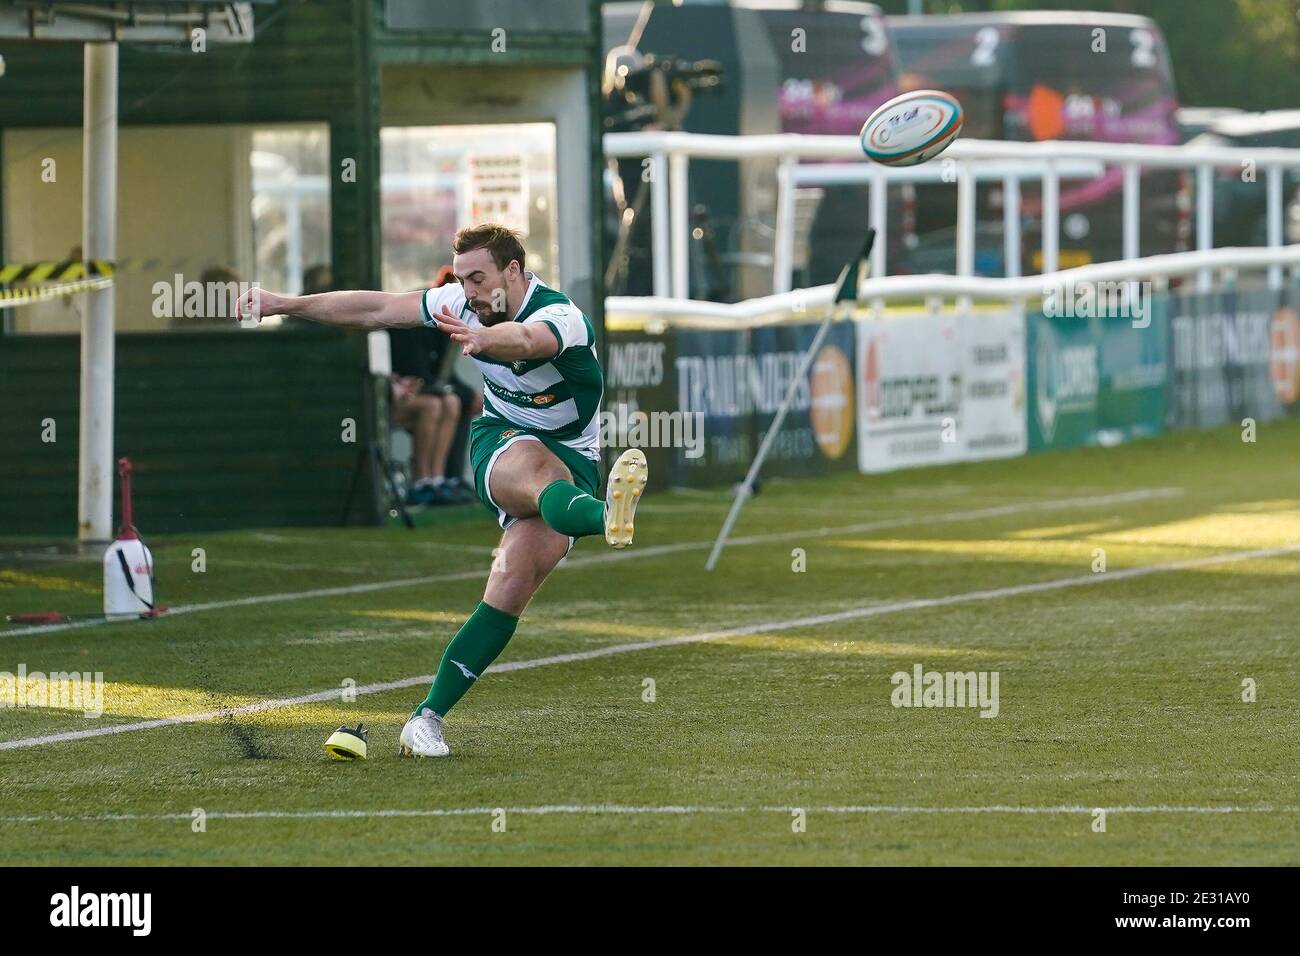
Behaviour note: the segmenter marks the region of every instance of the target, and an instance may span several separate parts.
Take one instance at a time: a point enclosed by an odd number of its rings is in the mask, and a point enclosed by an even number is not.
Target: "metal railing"
[[[1197,273],[1256,271],[1290,269],[1300,282],[1300,244],[1276,247],[1236,247],[1160,255],[1137,259],[1093,264],[1026,277],[985,277],[936,274],[871,277],[858,284],[858,301],[907,299],[968,299],[1010,301],[1040,298],[1053,289],[1085,283],[1120,282],[1149,279],[1163,285],[1169,278]],[[606,316],[616,319],[639,318],[685,327],[742,327],[788,322],[794,316],[831,305],[836,290],[834,283],[727,304],[670,297],[608,297],[605,302]]]
[[[873,274],[884,277],[886,241],[885,189],[888,183],[934,181],[945,160],[954,161],[957,190],[957,277],[973,277],[975,237],[975,181],[982,178],[1001,178],[1004,185],[1003,220],[1008,269],[1020,273],[1020,181],[1035,170],[1042,183],[1042,273],[1056,273],[1059,260],[1059,185],[1061,178],[1096,177],[1109,165],[1123,169],[1122,248],[1125,260],[1138,258],[1140,177],[1142,167],[1195,171],[1196,248],[1199,253],[1213,250],[1213,185],[1216,166],[1263,170],[1266,184],[1266,246],[1283,246],[1282,170],[1300,167],[1300,149],[1170,146],[1063,141],[1019,142],[958,139],[940,158],[913,168],[891,169],[865,160],[857,137],[789,134],[739,136],[650,131],[604,134],[604,150],[609,157],[650,159],[653,286],[655,297],[685,299],[689,294],[688,230],[689,159],[778,159],[774,292],[789,290],[794,244],[794,188],[809,181],[833,182],[836,168],[800,166],[798,159],[857,161],[839,172],[846,182],[869,181],[873,192],[870,223],[878,232],[872,259]],[[1269,287],[1281,286],[1281,265],[1268,266]],[[1209,268],[1198,270],[1198,290],[1209,289]]]

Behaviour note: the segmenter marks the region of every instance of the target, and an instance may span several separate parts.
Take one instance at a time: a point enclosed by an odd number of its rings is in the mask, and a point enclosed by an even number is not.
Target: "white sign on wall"
[[[1028,449],[1025,412],[1024,315],[1009,311],[1004,313],[869,320],[858,322],[859,468],[868,474],[901,468],[1020,455]]]
[[[470,223],[499,222],[527,237],[529,222],[529,196],[527,158],[522,154],[490,154],[470,153],[465,156],[467,176],[466,199],[468,216],[463,220]]]

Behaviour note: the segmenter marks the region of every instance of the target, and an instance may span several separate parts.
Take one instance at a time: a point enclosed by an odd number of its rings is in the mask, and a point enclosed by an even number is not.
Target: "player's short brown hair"
[[[498,268],[504,270],[511,260],[518,261],[521,272],[525,266],[525,252],[519,234],[514,230],[502,224],[489,222],[460,229],[456,234],[452,244],[453,250],[457,255],[481,248],[487,249]]]

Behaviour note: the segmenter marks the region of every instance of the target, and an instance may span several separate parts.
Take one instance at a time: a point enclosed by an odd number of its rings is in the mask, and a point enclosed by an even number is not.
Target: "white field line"
[[[1300,553],[1300,545],[1229,553],[1060,579],[967,592],[961,594],[868,605],[825,614],[759,623],[669,638],[612,645],[591,650],[491,665],[486,673],[502,673],[577,662],[626,653],[699,643],[739,636],[807,628],[907,611],[928,609],[1125,580],[1156,574]],[[0,751],[258,713],[306,704],[341,699],[341,688],[336,687],[314,693],[207,712],[40,736],[0,741]],[[435,675],[429,674],[350,688],[355,695],[377,693],[431,683]]]
[[[1091,815],[1100,809],[1109,814],[1185,814],[1298,813],[1298,805],[1153,805],[1089,806],[1076,805],[1036,806],[1005,805],[963,806],[850,805],[840,806],[758,806],[662,805],[656,806],[601,804],[582,805],[563,804],[515,807],[418,808],[414,809],[204,811],[207,820],[410,818],[488,816],[504,811],[505,815],[675,815],[774,813],[789,815],[799,810],[807,814],[870,815],[895,814],[899,815],[998,814],[1031,815]],[[88,815],[26,815],[0,816],[0,824],[138,821],[191,821],[193,812],[166,813],[112,813]]]
[[[1132,503],[1181,495],[1180,488],[1151,488],[1113,494],[1027,502],[933,515],[913,515],[825,527],[733,537],[728,546],[738,546],[851,534],[911,526],[981,520],[1043,510]],[[485,579],[489,568],[476,568],[463,571],[293,592],[275,593],[171,607],[165,618],[186,614],[290,601],[358,594],[451,581]],[[669,544],[566,559],[561,562],[557,569],[581,568],[609,562],[650,558],[688,551],[705,551],[712,547],[711,540]],[[51,633],[106,625],[111,623],[99,618],[43,625],[0,631],[0,638]],[[115,627],[141,622],[128,620],[112,622]]]

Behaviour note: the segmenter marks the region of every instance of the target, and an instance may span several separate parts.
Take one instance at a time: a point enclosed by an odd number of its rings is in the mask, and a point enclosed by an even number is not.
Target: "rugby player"
[[[470,453],[477,495],[505,531],[481,601],[447,646],[431,688],[400,732],[400,752],[406,756],[437,757],[450,753],[443,732],[443,719],[508,644],[530,599],[579,537],[603,534],[607,545],[621,550],[633,542],[635,509],[648,478],[644,452],[629,448],[611,467],[605,497],[599,497],[598,413],[604,389],[592,324],[570,299],[525,270],[525,251],[517,233],[501,224],[485,223],[460,230],[453,241],[455,283],[408,293],[341,291],[289,297],[253,288],[241,299],[238,314],[258,317],[293,314],[332,326],[367,329],[427,325],[448,335],[478,366],[484,378],[483,414],[471,424]]]

